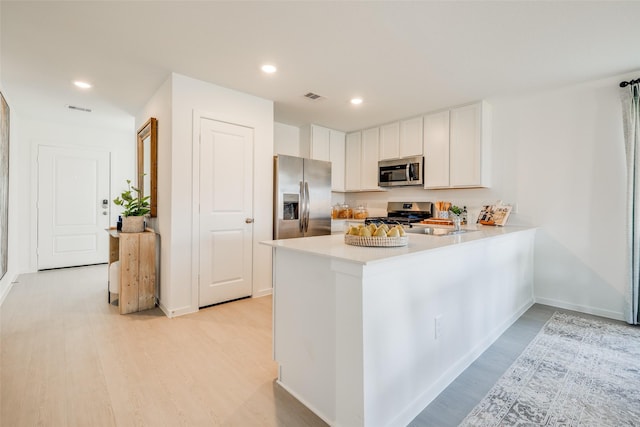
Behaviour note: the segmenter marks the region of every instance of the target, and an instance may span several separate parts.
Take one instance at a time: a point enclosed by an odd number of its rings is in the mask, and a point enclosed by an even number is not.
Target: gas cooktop
[[[365,219],[365,224],[374,223],[399,224],[411,227],[411,224],[420,222],[433,216],[433,204],[430,202],[388,202],[387,209],[387,217],[369,217]]]

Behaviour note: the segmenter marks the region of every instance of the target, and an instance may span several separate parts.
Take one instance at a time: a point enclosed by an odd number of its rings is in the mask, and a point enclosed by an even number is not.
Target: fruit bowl
[[[408,236],[390,237],[364,236],[358,236],[346,234],[345,236],[345,243],[349,245],[369,247],[395,247],[406,246],[408,243]]]

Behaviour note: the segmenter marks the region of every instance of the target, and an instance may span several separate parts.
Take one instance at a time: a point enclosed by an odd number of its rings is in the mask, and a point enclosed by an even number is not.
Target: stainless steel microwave
[[[423,169],[424,162],[422,156],[414,156],[405,158],[379,161],[378,166],[378,184],[380,187],[399,186],[423,185],[424,172]]]

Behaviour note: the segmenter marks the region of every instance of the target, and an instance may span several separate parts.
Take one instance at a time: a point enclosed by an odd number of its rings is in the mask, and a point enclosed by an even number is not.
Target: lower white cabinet
[[[444,188],[490,187],[490,106],[485,102],[480,102],[437,113],[431,114],[424,117],[424,136],[425,180],[424,189]]]

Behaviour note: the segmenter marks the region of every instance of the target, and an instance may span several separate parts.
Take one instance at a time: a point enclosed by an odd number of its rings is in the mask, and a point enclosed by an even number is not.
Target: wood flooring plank
[[[275,383],[278,365],[272,360],[272,300],[270,296],[236,301],[207,308],[194,313],[169,320],[158,308],[120,316],[118,306],[106,302],[107,265],[22,274],[0,308],[0,426],[189,426],[274,426],[283,427],[326,426],[324,422]],[[436,427],[456,426],[479,401],[557,309],[535,304],[489,349],[426,408],[410,425]]]
[[[24,274],[7,297],[0,310],[0,425],[5,426],[188,426],[326,426],[324,422],[274,383],[278,367],[271,357],[271,297],[247,299],[211,307],[189,315],[169,320],[158,308],[120,316],[118,306],[106,302],[107,265]]]

